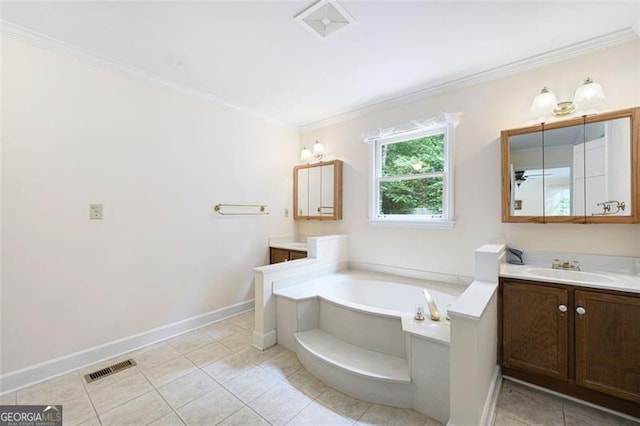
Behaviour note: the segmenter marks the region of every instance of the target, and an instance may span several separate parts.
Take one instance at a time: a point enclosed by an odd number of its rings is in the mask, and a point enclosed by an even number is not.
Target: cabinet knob
[[[586,309],[584,307],[580,306],[579,305],[576,309],[576,311],[580,317],[586,313]]]
[[[568,309],[566,305],[562,304],[560,304],[558,308],[561,313],[563,313],[567,312]]]

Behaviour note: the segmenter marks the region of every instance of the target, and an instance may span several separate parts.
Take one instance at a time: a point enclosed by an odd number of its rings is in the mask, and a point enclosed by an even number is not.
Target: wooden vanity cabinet
[[[519,379],[635,416],[640,418],[640,295],[635,294],[550,283],[542,283],[501,277],[499,296],[499,334],[498,357],[504,375]]]
[[[285,262],[298,259],[305,258],[307,257],[307,252],[303,251],[283,249],[280,248],[270,247],[270,264]]]
[[[576,307],[582,307],[586,313],[582,315],[576,314],[575,325],[576,369],[576,383],[581,386],[640,403],[640,297],[601,293],[583,290],[575,290]]]

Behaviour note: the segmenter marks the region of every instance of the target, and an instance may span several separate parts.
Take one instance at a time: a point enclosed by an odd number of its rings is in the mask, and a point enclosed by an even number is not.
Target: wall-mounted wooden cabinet
[[[285,262],[292,260],[301,259],[307,257],[307,252],[303,251],[284,249],[280,248],[270,247],[270,264]]]
[[[294,169],[294,219],[299,220],[342,220],[342,161],[337,160],[322,162],[297,166]]]
[[[520,379],[635,416],[640,418],[640,320],[640,294],[636,294],[547,283],[541,283],[501,278],[499,300],[500,321],[498,354],[503,374]]]
[[[639,157],[640,107],[586,116],[521,128],[502,131],[502,222],[565,223],[640,223],[640,162]]]

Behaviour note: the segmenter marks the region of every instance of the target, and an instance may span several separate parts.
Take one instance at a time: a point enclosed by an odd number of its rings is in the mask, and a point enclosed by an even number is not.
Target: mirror
[[[639,108],[634,108],[610,113],[586,116],[564,121],[510,130],[502,131],[502,222],[633,223],[640,221],[638,193],[639,184],[638,159],[638,128]]]
[[[294,167],[294,220],[342,220],[342,160],[333,161],[302,165]]]

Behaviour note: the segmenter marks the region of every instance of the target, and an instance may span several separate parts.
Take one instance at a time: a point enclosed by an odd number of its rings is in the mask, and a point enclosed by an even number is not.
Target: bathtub
[[[279,288],[275,284],[273,293],[276,297],[276,332],[278,344],[294,351],[305,368],[318,378],[343,392],[369,402],[412,408],[445,423],[449,415],[449,355],[450,325],[446,317],[446,310],[464,290],[462,286],[361,271],[352,270],[332,274],[298,283],[286,282]],[[429,319],[424,290],[428,291],[440,310],[440,322]],[[416,303],[425,306],[425,320],[418,321],[414,319]]]
[[[401,319],[407,332],[415,332],[429,338],[449,344],[449,325],[446,312],[464,290],[464,286],[356,270],[351,270],[332,274],[280,289],[274,289],[274,295],[292,300],[303,300],[319,298],[337,305],[373,315]],[[428,291],[439,309],[441,321],[431,321],[423,290]],[[417,304],[422,304],[426,318],[422,323],[413,320]]]

